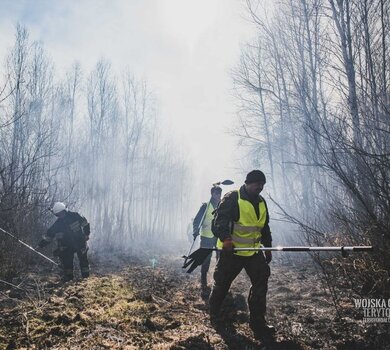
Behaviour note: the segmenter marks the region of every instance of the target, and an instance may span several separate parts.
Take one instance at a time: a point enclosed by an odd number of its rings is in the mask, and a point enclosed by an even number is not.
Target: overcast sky
[[[215,181],[231,178],[241,185],[245,174],[232,171],[237,165],[236,139],[227,133],[234,121],[234,101],[231,94],[232,84],[230,71],[239,60],[240,44],[254,34],[252,26],[244,20],[244,2],[239,0],[65,0],[0,0],[0,28],[1,32],[0,53],[2,60],[13,42],[17,21],[28,28],[31,39],[42,41],[48,54],[53,59],[57,73],[63,73],[77,59],[85,72],[90,70],[101,57],[110,60],[117,71],[128,68],[138,77],[147,79],[159,102],[159,109],[161,118],[179,144],[181,152],[188,152],[188,161],[194,170],[194,205],[197,211],[199,201],[208,199],[210,185]]]

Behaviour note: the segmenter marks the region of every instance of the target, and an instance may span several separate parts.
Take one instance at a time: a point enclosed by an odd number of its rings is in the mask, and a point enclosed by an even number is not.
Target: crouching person
[[[78,257],[82,277],[85,278],[89,277],[89,263],[87,255],[88,248],[87,243],[90,233],[90,226],[86,218],[75,212],[68,211],[64,203],[56,202],[51,210],[51,211],[58,218],[42,237],[42,238],[38,245],[38,248],[42,248],[46,246],[56,239],[58,247],[53,253],[59,257],[63,271],[63,280],[64,282],[72,280],[74,277],[73,267],[74,255],[76,253]]]

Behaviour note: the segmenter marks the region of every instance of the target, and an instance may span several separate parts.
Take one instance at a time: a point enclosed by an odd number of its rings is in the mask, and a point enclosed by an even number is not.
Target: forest
[[[194,174],[191,161],[162,124],[159,100],[153,89],[153,80],[139,78],[128,68],[118,69],[107,59],[97,57],[93,70],[85,70],[78,61],[60,75],[43,42],[31,39],[30,29],[21,22],[15,24],[13,45],[2,59],[0,85],[0,306],[0,348],[11,349],[333,349],[341,350],[388,349],[390,341],[390,304],[381,308],[361,306],[360,301],[389,301],[390,294],[390,2],[386,0],[282,0],[270,3],[258,0],[246,0],[242,2],[243,18],[251,26],[252,38],[241,43],[240,53],[229,73],[236,120],[229,130],[245,167],[238,169],[242,175],[253,169],[261,169],[267,176],[267,192],[262,194],[267,202],[274,246],[372,246],[373,250],[366,253],[274,253],[268,285],[267,318],[277,332],[272,344],[255,339],[248,324],[250,309],[246,300],[252,281],[242,272],[233,285],[222,307],[226,325],[219,329],[209,320],[209,301],[201,290],[198,270],[188,275],[182,268],[183,258],[192,242],[191,219],[198,208],[190,207],[188,198]],[[64,202],[71,211],[80,212],[92,226],[88,250],[92,276],[64,283],[60,278],[60,269],[37,255],[34,249],[58,262],[52,255],[53,246],[42,248],[36,245],[55,220],[51,209],[55,202]],[[370,321],[369,310],[382,311],[382,321]],[[208,279],[211,289],[216,261],[212,258]]]

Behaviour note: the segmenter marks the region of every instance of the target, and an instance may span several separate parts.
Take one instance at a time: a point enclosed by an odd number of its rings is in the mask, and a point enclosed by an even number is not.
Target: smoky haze
[[[3,7],[0,24],[5,39],[0,46],[0,52],[9,73],[15,70],[17,50],[25,56],[23,76],[13,76],[14,83],[19,79],[35,79],[36,89],[26,85],[22,101],[13,101],[7,108],[9,114],[3,119],[11,120],[11,113],[27,113],[35,127],[30,136],[32,145],[35,136],[49,152],[42,154],[44,161],[39,170],[43,177],[39,184],[48,190],[38,199],[43,210],[55,200],[64,200],[73,210],[79,210],[89,218],[97,235],[91,242],[92,247],[111,245],[122,248],[124,238],[151,237],[158,233],[170,238],[185,238],[186,226],[204,201],[208,200],[212,183],[226,179],[233,179],[236,185],[224,187],[224,193],[241,185],[253,162],[236,148],[237,139],[231,134],[235,123],[236,101],[233,95],[231,69],[238,62],[241,43],[251,35],[252,28],[245,18],[242,3],[234,1],[211,1],[185,2],[181,1],[97,2],[21,2],[2,1]],[[15,125],[22,135],[29,126],[22,122]],[[17,151],[23,153],[24,137],[19,136]],[[6,144],[12,148],[13,138],[4,138]],[[48,215],[47,223],[54,219]]]
[[[26,346],[67,347],[77,343],[84,349],[96,343],[113,348],[127,346],[185,348],[216,346],[230,348],[257,347],[248,333],[252,327],[256,339],[270,333],[263,318],[266,308],[268,321],[277,322],[276,347],[388,349],[389,333],[376,319],[365,318],[351,300],[357,298],[390,300],[390,64],[390,1],[386,0],[111,0],[0,0],[0,246],[0,307],[5,306],[0,323],[0,348],[22,348]],[[267,179],[263,192],[269,212],[273,246],[301,246],[305,248],[282,249],[241,258],[227,253],[233,246],[247,248],[258,245],[258,222],[265,218],[261,244],[271,245],[266,216],[259,215],[259,221],[240,200],[238,226],[227,220],[229,202],[219,210],[213,232],[208,231],[213,210],[203,203],[209,200],[211,184],[228,179],[235,181],[234,186],[223,186],[223,194],[242,185],[248,171],[261,168]],[[181,267],[183,255],[202,244],[214,246],[213,233],[224,239],[224,248],[217,263],[215,287],[208,303],[214,260],[207,250],[198,250],[185,262],[201,263],[199,283]],[[78,255],[81,277],[89,277],[88,247],[91,247],[92,279],[61,286],[73,278],[74,251]],[[250,278],[238,277],[221,315],[217,313],[236,271],[244,267]],[[63,214],[63,205],[57,205],[59,222],[49,210],[57,200],[66,203],[69,209],[84,215],[91,225],[75,214]],[[49,255],[60,259],[63,281],[57,286],[57,271],[46,269]],[[194,241],[191,220],[198,213],[195,223],[206,217],[200,239]],[[267,308],[264,300],[268,288],[274,306]],[[243,294],[251,282],[247,311]],[[268,287],[269,267],[271,263],[272,279]],[[232,239],[224,234],[233,227]],[[48,243],[56,239],[58,248]]]

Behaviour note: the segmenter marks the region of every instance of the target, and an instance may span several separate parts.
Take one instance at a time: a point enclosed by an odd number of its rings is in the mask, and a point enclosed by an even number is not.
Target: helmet
[[[53,206],[52,211],[54,215],[55,213],[55,215],[61,212],[62,211],[66,210],[66,207],[64,203],[60,202],[56,202]]]

